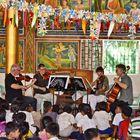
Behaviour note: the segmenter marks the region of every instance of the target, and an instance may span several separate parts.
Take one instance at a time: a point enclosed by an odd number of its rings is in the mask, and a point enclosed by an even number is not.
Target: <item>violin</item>
[[[32,79],[30,76],[26,75],[19,74],[19,77],[16,77],[16,80],[20,81],[24,80],[28,82]]]
[[[103,76],[100,76],[97,80],[96,78],[97,85],[101,83],[103,83],[103,82],[105,78],[104,74]]]
[[[43,79],[48,80],[50,76],[52,73],[53,72],[46,71],[44,75],[43,73]]]

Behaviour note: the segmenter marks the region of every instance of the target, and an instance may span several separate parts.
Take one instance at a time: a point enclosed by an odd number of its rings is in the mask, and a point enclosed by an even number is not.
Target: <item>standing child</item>
[[[118,127],[121,121],[123,121],[122,114],[122,109],[124,105],[128,105],[126,103],[122,101],[118,101],[116,104],[116,106],[114,110],[115,110],[115,115],[113,119],[112,126],[113,124],[113,133],[112,137],[115,138],[117,137]]]
[[[124,120],[119,124],[119,128],[118,135],[119,140],[127,140],[128,127],[129,127],[131,112],[132,114],[132,108],[128,106],[124,106],[122,110],[122,117]]]
[[[111,135],[113,131],[113,128],[112,130],[110,123],[111,125],[111,116],[108,112],[107,114],[106,108],[107,110],[107,103],[105,102],[100,102],[99,105],[99,111],[95,111],[94,116],[93,114],[93,119],[94,117],[97,125],[98,130],[99,128],[99,132],[102,137],[109,137],[109,135]]]

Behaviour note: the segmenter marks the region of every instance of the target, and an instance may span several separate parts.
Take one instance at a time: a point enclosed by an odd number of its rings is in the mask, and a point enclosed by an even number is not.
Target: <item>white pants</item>
[[[36,94],[35,97],[37,100],[37,111],[40,111],[41,109],[41,105],[43,101],[48,101],[52,103],[53,104],[51,105],[56,104],[57,97],[55,94],[54,97],[52,93],[48,93],[46,94]],[[54,99],[53,100],[53,98],[54,98]]]

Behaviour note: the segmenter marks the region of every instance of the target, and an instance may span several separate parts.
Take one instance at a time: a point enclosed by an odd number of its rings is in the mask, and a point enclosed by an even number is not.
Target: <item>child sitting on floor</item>
[[[76,114],[75,119],[75,120],[77,124],[79,120],[83,118],[83,116],[81,112],[84,105],[84,103],[81,103],[78,107],[79,112]]]
[[[53,122],[52,118],[48,116],[44,116],[41,120],[41,123],[42,129],[39,133],[39,136],[41,140],[48,140],[45,129],[46,128],[48,124]]]
[[[5,133],[6,131],[6,137],[1,137],[0,140],[11,140],[18,139],[20,134],[20,128],[18,124],[14,122],[10,122],[6,124]]]
[[[45,128],[48,139],[49,140],[59,140],[57,136],[59,135],[59,125],[56,123],[49,123],[46,128]]]
[[[94,120],[95,119],[97,126],[97,127],[99,130],[100,135],[103,137],[108,137],[112,134],[113,130],[111,127],[111,119],[112,121],[111,116],[108,112],[107,114],[106,108],[107,110],[107,103],[105,102],[100,102],[99,105],[99,111],[95,111],[94,115],[93,116]]]
[[[100,140],[100,137],[97,129],[93,128],[89,128],[91,129],[87,129],[84,133],[84,136],[85,140]]]
[[[90,105],[88,104],[84,104],[84,106],[82,108],[81,112],[83,116],[83,118],[78,121],[77,126],[79,130],[79,131],[72,132],[72,134],[70,136],[71,139],[84,140],[84,135],[83,134],[87,129],[92,128],[96,128],[96,124],[94,119],[92,118],[93,114],[92,116],[92,111]]]
[[[58,115],[57,113],[52,111],[53,108],[51,102],[47,101],[45,101],[44,104],[44,115],[42,116],[50,116],[52,118],[53,122],[56,122],[56,119]]]
[[[58,122],[60,129],[59,135],[63,137],[67,137],[74,131],[74,127],[73,127],[75,123],[75,121],[74,116],[70,113],[72,112],[72,108],[69,106],[65,106],[63,110],[64,112],[59,115],[58,118]]]

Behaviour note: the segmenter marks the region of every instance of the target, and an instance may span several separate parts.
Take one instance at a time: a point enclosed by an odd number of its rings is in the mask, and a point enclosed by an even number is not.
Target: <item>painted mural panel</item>
[[[134,7],[140,8],[140,0],[133,1],[131,0],[92,0],[92,10],[95,11],[102,12],[106,12],[121,13],[129,13],[131,9],[135,9],[135,11],[138,10]]]
[[[63,41],[45,42],[41,41],[43,42],[37,42],[37,52],[38,56],[37,57],[37,64],[41,63],[45,64],[48,69],[66,68],[78,68],[79,66],[79,42],[77,41],[72,41],[74,42],[68,41]]]

